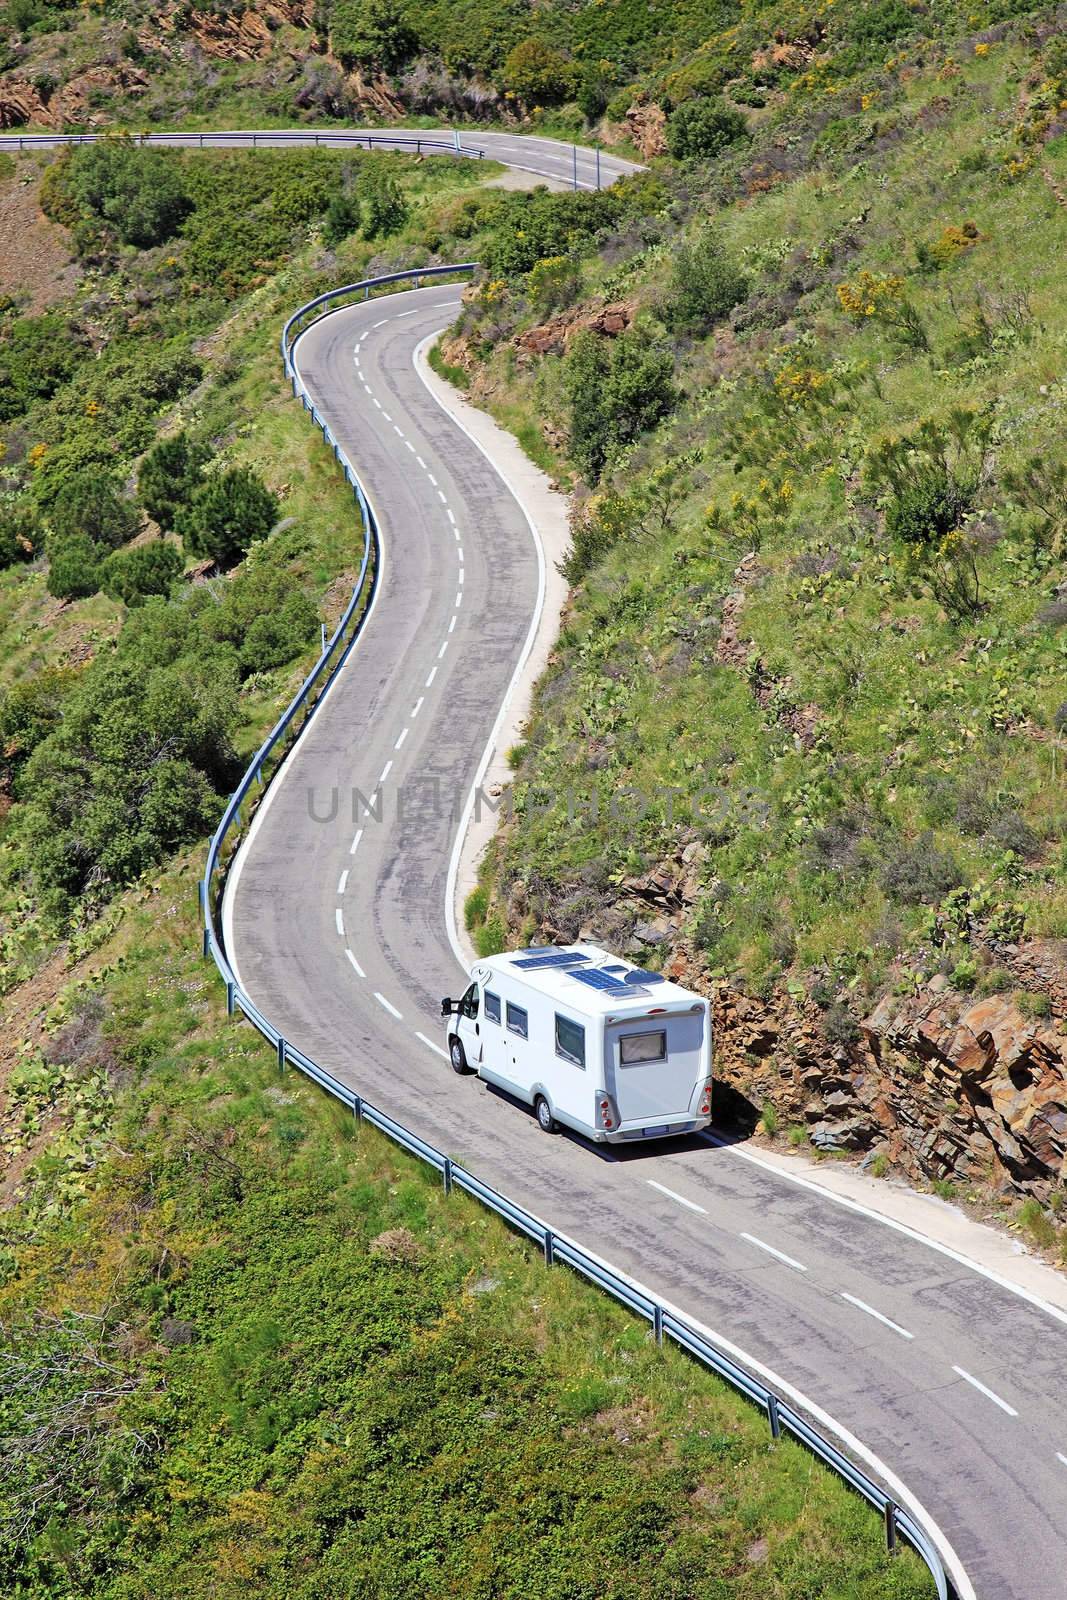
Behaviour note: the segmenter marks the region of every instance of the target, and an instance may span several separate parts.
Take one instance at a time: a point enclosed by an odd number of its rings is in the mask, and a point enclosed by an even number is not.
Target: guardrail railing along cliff
[[[658,1344],[667,1337],[765,1411],[773,1438],[788,1432],[833,1470],[883,1517],[888,1548],[893,1549],[901,1538],[914,1548],[933,1575],[939,1600],[952,1600],[954,1593],[935,1542],[923,1526],[835,1444],[818,1432],[804,1417],[669,1306],[506,1197],[343,1084],[287,1040],[238,985],[221,937],[214,891],[216,878],[224,872],[226,847],[233,846],[255,796],[261,790],[267,764],[285,757],[357,638],[375,580],[378,533],[373,511],[358,477],[301,382],[292,356],[296,342],[313,320],[355,297],[370,297],[377,289],[475,271],[476,262],[412,270],[368,279],[333,290],[301,306],[286,322],[281,341],[282,363],[293,390],[332,449],[355,496],[362,522],[363,550],[358,578],[346,610],[304,683],[254,757],[227,806],[210,844],[200,891],[204,955],[212,957],[225,983],[228,1014],[242,1013],[276,1049],[279,1068],[294,1066],[369,1124],[440,1173],[446,1194],[457,1188],[479,1200],[519,1232],[536,1243],[547,1264],[566,1264],[651,1325]]]

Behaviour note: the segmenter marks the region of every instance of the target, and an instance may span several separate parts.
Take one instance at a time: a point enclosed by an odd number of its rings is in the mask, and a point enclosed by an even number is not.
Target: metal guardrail
[[[361,516],[364,545],[359,577],[345,613],[305,682],[254,757],[227,806],[210,844],[200,891],[204,956],[212,956],[225,983],[228,1014],[241,1013],[276,1049],[279,1069],[294,1066],[348,1108],[359,1122],[366,1122],[439,1173],[446,1193],[456,1188],[474,1197],[539,1247],[547,1264],[565,1264],[651,1325],[658,1345],[668,1338],[765,1412],[773,1439],[788,1433],[833,1470],[883,1517],[887,1544],[891,1551],[901,1539],[910,1544],[929,1568],[940,1600],[953,1600],[954,1593],[935,1542],[924,1527],[836,1445],[819,1433],[802,1415],[663,1302],[530,1213],[340,1082],[286,1039],[237,984],[217,927],[212,885],[223,864],[224,849],[255,789],[262,785],[265,764],[285,745],[302,710],[305,724],[358,635],[364,613],[359,604],[373,592],[379,531],[363,487],[302,385],[293,361],[293,349],[310,316],[336,308],[334,302],[400,282],[473,271],[475,262],[457,266],[396,273],[348,285],[311,300],[288,319],[282,337],[282,357],[287,378],[335,454],[354,493]]]
[[[206,130],[202,132],[132,132],[125,136],[142,145],[155,145],[184,148],[245,147],[250,139],[253,150],[291,143],[300,145],[335,146],[412,150],[418,155],[426,151],[438,151],[473,159],[483,159],[485,152],[483,148],[463,145],[457,131],[451,139],[434,138],[431,133],[388,133],[281,129],[273,130]],[[0,148],[28,149],[71,144],[92,144],[116,137],[115,129],[96,133],[78,133],[0,134]]]

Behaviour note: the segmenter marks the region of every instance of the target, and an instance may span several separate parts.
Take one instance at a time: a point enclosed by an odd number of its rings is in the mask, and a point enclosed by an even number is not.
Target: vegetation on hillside
[[[1064,303],[1057,284],[1067,236],[1064,42],[1035,17],[985,30],[941,7],[957,34],[905,49],[890,35],[850,55],[858,82],[780,83],[772,111],[712,156],[660,172],[664,201],[636,226],[608,225],[569,273],[562,314],[571,334],[527,342],[523,334],[543,317],[537,264],[499,272],[465,314],[447,358],[466,351],[467,383],[510,419],[567,419],[540,434],[539,451],[577,479],[574,545],[565,570],[578,587],[515,774],[519,823],[500,841],[486,910],[502,938],[594,928],[625,943],[636,919],[612,919],[625,885],[694,841],[703,847],[701,887],[681,937],[709,974],[738,977],[759,995],[784,987],[860,1017],[887,985],[912,986],[939,972],[961,989],[1004,985],[994,947],[1033,937],[1067,938],[1062,736],[1067,722],[1067,475],[1062,436]],[[623,307],[629,327],[614,337],[595,330],[603,302]],[[642,960],[671,949],[672,934],[650,928]]]

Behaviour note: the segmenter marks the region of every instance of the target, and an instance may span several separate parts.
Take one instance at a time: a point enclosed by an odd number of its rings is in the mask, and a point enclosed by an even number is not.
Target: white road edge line
[[[1011,1417],[1018,1417],[1018,1411],[983,1383],[971,1374],[957,1365],[953,1365],[952,1370]]]
[[[336,891],[339,896],[345,893],[349,871],[347,868],[341,872],[338,882]]]
[[[345,952],[346,956],[360,978],[367,976],[350,948],[346,947]]]
[[[805,1189],[852,1212],[889,1228],[967,1268],[1027,1302],[1056,1321],[1067,1326],[1067,1312],[1017,1283],[959,1251],[918,1231],[914,1228],[822,1185],[799,1173],[791,1172],[706,1130],[698,1136],[706,1142],[783,1180]]]
[[[375,998],[396,1020],[402,1020],[402,1013],[388,1000],[378,990],[373,993]]]
[[[339,936],[345,938],[345,933],[344,922],[342,909],[339,906],[335,911],[335,916],[336,930]]]
[[[798,1406],[856,1455],[929,1532],[940,1553],[961,1600],[977,1600],[976,1590],[950,1540],[916,1495],[879,1456],[821,1406],[732,1341],[668,1301],[662,1301],[667,1310],[688,1323]],[[451,947],[462,970],[467,970],[455,925],[455,886],[459,858],[477,788],[492,756],[496,736],[534,640],[544,599],[544,550],[535,526],[523,502],[488,453],[435,395],[433,399],[479,450],[513,494],[527,519],[538,553],[541,580],[538,601],[523,650],[489,738],[457,834],[449,865],[446,912]],[[292,768],[291,757],[300,746],[299,739],[287,756],[260,804],[228,877],[223,908],[224,939],[231,969],[240,985],[233,937],[232,908],[234,894],[246,854],[272,801]],[[899,1229],[1023,1296],[1067,1325],[1067,1314],[957,1253],[897,1223],[804,1179],[792,1178],[822,1195]],[[355,656],[381,589],[388,548],[383,540],[379,554],[379,580],[364,618],[364,629],[318,704],[328,697]],[[649,1288],[584,1246],[592,1258],[650,1299]],[[418,371],[419,352],[437,335],[431,334],[417,347],[412,360]],[[303,383],[294,351],[293,363],[299,383]],[[355,475],[354,466],[342,452],[342,459]],[[440,302],[441,307],[453,310],[453,302]],[[757,1166],[772,1166],[751,1156]]]
[[[808,1268],[800,1262],[757,1237],[742,1231],[740,1237],[798,1271],[807,1272]]]
[[[695,1212],[706,1215],[706,1209],[654,1180],[646,1180],[648,1185],[685,1207]]]
[[[418,1039],[444,1059],[449,1060],[448,1052],[435,1042],[429,1038],[419,1030],[415,1030],[415,1035]]]
[[[907,1340],[913,1340],[915,1335],[865,1302],[845,1292],[840,1292],[840,1297],[877,1320]]]

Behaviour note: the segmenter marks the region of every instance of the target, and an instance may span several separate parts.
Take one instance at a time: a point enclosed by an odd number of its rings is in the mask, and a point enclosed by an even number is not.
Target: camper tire
[[[466,1074],[470,1071],[463,1044],[458,1037],[453,1036],[450,1042],[450,1060],[453,1070],[460,1075]]]
[[[537,1095],[534,1104],[534,1110],[539,1126],[544,1133],[551,1134],[555,1133],[557,1126],[548,1101],[543,1095]]]

